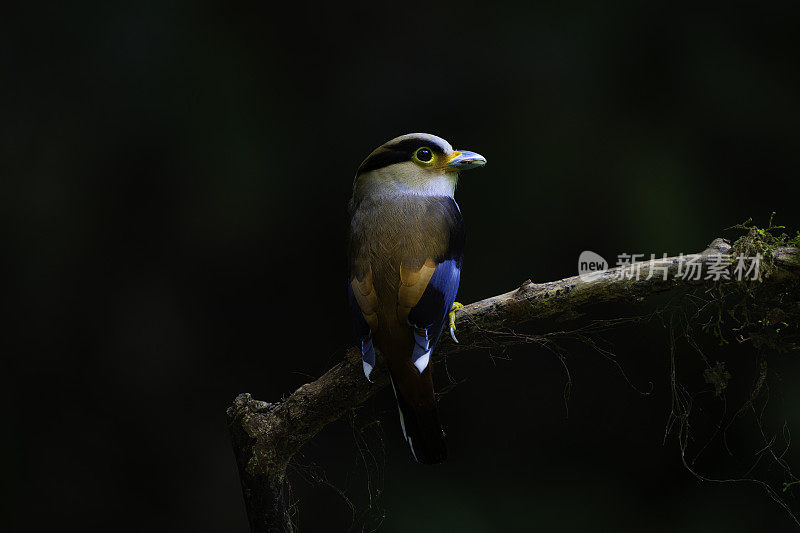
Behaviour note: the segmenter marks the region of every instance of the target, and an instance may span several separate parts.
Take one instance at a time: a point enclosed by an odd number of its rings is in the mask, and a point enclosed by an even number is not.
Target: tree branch
[[[359,349],[352,347],[347,350],[344,359],[315,381],[305,384],[276,404],[252,399],[248,393],[238,395],[227,414],[252,533],[293,531],[287,500],[286,468],[294,453],[324,427],[363,402],[389,382],[384,365],[378,365],[372,374],[373,384],[364,379]],[[515,290],[467,305],[456,313],[456,327],[461,344],[455,344],[445,334],[436,350],[433,360],[474,346],[479,338],[529,321],[542,319],[562,323],[578,319],[587,307],[605,303],[642,301],[648,296],[670,290],[714,285],[714,280],[678,278],[678,273],[688,271],[691,256],[679,256],[636,263],[627,273],[620,267],[593,274],[590,279],[577,276],[546,283],[534,283],[528,280]],[[762,282],[772,284],[796,280],[800,271],[800,255],[796,247],[784,247],[773,250],[772,267]],[[719,260],[714,255],[730,253],[731,246],[722,239],[716,239],[695,260],[706,268]],[[513,336],[497,338],[497,345],[514,344]]]

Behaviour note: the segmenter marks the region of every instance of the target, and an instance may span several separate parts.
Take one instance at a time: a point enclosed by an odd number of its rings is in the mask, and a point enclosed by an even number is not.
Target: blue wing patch
[[[410,311],[408,317],[408,322],[414,329],[415,346],[412,355],[412,360],[420,373],[428,366],[431,353],[437,342],[456,296],[460,281],[460,262],[455,259],[448,259],[438,264],[420,300]]]
[[[372,336],[372,332],[364,317],[356,299],[351,284],[347,284],[348,299],[350,306],[354,329],[359,339],[361,346],[361,354],[364,373],[367,379],[371,382],[370,375],[375,365],[375,354]]]

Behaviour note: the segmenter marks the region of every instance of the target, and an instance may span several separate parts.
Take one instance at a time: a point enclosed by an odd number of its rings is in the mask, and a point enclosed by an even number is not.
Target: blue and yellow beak
[[[484,166],[486,163],[486,159],[482,156],[474,152],[463,150],[457,150],[452,152],[449,158],[442,168],[449,171],[454,171],[456,172]]]

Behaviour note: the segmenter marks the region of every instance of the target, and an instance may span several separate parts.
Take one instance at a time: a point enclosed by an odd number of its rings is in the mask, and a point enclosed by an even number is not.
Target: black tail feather
[[[413,409],[398,391],[394,379],[390,374],[392,385],[397,401],[402,429],[406,440],[410,447],[412,455],[417,462],[425,464],[436,464],[444,462],[447,456],[445,437],[438,418],[438,413],[435,407],[424,409]]]

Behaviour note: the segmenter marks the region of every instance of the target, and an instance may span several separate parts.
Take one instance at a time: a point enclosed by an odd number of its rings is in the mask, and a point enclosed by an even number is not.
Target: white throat
[[[424,180],[408,182],[395,182],[397,186],[397,190],[403,193],[421,196],[446,196],[453,197],[457,183],[457,174],[453,173],[446,173],[429,177]]]
[[[453,197],[458,180],[458,173],[452,172],[434,171],[421,167],[411,161],[392,165],[363,174],[360,179],[361,183],[361,193],[365,196],[394,196],[411,195],[433,197],[444,196]]]

